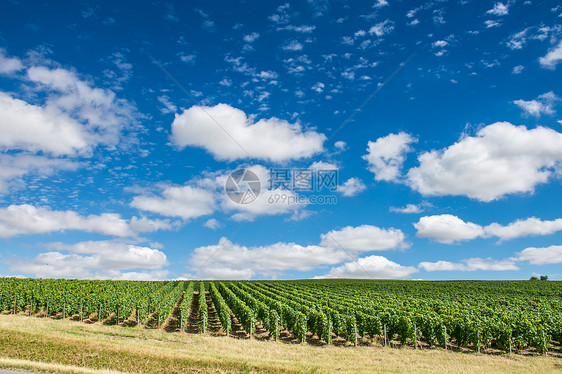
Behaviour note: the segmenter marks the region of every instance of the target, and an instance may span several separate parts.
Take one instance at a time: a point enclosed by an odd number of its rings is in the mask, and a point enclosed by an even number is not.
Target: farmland
[[[558,354],[562,337],[562,286],[559,282],[523,281],[451,281],[445,282],[401,281],[324,280],[288,281],[178,281],[154,282],[70,280],[1,278],[0,283],[0,307],[2,313],[75,320],[83,323],[141,327],[179,333],[186,332],[249,339],[278,341],[314,345],[402,347],[413,349],[433,348],[493,353]]]

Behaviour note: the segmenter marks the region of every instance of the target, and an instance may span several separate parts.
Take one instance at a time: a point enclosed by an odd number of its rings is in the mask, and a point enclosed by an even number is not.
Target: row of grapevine
[[[189,282],[184,292],[182,301],[180,304],[180,330],[183,330],[188,317],[189,317],[190,309],[192,301],[194,289],[194,282]]]
[[[184,329],[192,307],[199,311],[199,331],[206,331],[208,318],[207,290],[214,305],[223,330],[231,332],[231,315],[233,313],[250,335],[254,333],[258,320],[269,332],[269,336],[278,339],[281,329],[288,329],[299,341],[304,341],[308,331],[329,344],[334,334],[350,342],[357,342],[359,337],[376,341],[398,340],[403,344],[421,343],[432,346],[454,345],[479,350],[491,347],[507,351],[535,348],[539,352],[546,353],[551,345],[560,345],[562,340],[562,285],[558,282],[456,282],[331,280],[232,282],[184,282],[180,281],[148,282],[0,278],[0,311],[58,318],[70,318],[94,322],[157,325],[163,324],[179,299],[180,326]],[[199,302],[192,306],[194,291],[199,293]]]
[[[209,286],[210,294],[212,299],[220,321],[223,330],[228,336],[231,330],[231,322],[230,309],[222,296],[213,282],[211,282]]]
[[[237,297],[237,295],[228,288],[221,282],[218,282],[218,290],[230,308],[236,316],[246,332],[251,336],[252,336],[255,331],[255,318],[254,313],[242,300]]]
[[[206,332],[207,328],[208,320],[208,306],[206,300],[206,293],[205,286],[204,282],[199,282],[199,303],[198,307],[199,315],[199,323],[200,331]]]

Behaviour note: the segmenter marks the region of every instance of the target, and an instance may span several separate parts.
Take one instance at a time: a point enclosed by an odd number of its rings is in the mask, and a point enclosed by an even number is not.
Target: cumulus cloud
[[[499,260],[495,260],[491,258],[481,259],[483,258],[472,258],[463,260],[461,263],[456,263],[447,261],[427,262],[422,262],[417,266],[421,269],[429,272],[434,271],[478,271],[476,270],[485,271],[504,271],[519,270],[519,267],[515,265],[514,261],[510,259]]]
[[[76,230],[112,236],[125,237],[135,236],[137,232],[147,232],[172,228],[172,224],[166,221],[152,220],[134,217],[130,220],[123,219],[119,214],[107,213],[84,216],[70,210],[62,211],[51,210],[47,207],[37,207],[27,204],[13,205],[0,209],[0,237],[7,238],[19,235],[39,234],[72,230]]]
[[[450,244],[456,242],[467,240],[471,240],[479,237],[486,238],[497,237],[499,241],[510,240],[522,237],[550,235],[562,230],[562,219],[548,220],[544,221],[540,219],[533,217],[517,220],[507,225],[502,225],[498,223],[492,223],[486,226],[482,226],[478,224],[464,221],[458,217],[448,214],[427,216],[421,218],[414,226],[417,230],[417,237],[424,238],[429,238],[442,243]]]
[[[6,150],[17,149],[35,152],[46,152],[57,156],[83,154],[89,151],[91,145],[87,133],[80,123],[60,111],[29,104],[21,100],[12,97],[6,93],[0,92],[0,130],[2,134],[0,141],[0,147]]]
[[[214,185],[218,192],[217,199],[220,203],[222,209],[227,212],[233,212],[232,218],[239,221],[253,221],[257,216],[292,214],[295,219],[299,217],[299,213],[307,206],[307,202],[300,199],[298,194],[290,189],[270,189],[270,170],[262,165],[253,165],[245,169],[252,171],[259,179],[261,186],[260,192],[256,199],[246,204],[240,204],[230,199],[224,192],[224,187],[229,174],[221,173],[211,181],[207,181],[209,185]],[[314,163],[309,169],[317,167],[333,169],[333,165],[325,163]],[[241,190],[246,186],[240,185]]]
[[[141,210],[156,213],[168,217],[179,217],[185,220],[211,214],[215,209],[215,197],[213,193],[205,189],[187,185],[183,186],[163,185],[161,195],[163,196],[147,195],[143,195],[135,196],[131,202],[131,206]]]
[[[513,103],[518,106],[528,115],[539,117],[543,114],[553,115],[555,112],[554,108],[555,103],[561,100],[553,91],[551,91],[544,94],[540,95],[534,100],[527,101],[523,100],[515,100]]]
[[[530,218],[517,220],[505,226],[495,223],[493,223],[485,227],[485,232],[486,236],[493,236],[497,237],[501,240],[509,240],[521,237],[531,236],[548,235],[554,234],[555,232],[562,231],[562,218],[557,219],[550,221],[545,221],[531,216]]]
[[[90,142],[94,144],[101,144],[112,147],[120,143],[122,131],[134,124],[136,115],[134,107],[128,102],[117,98],[113,91],[94,87],[89,83],[79,78],[76,73],[60,68],[53,69],[43,66],[33,66],[27,69],[27,79],[36,84],[37,88],[48,92],[48,97],[45,106],[46,111],[58,111],[72,116],[81,123],[87,131]]]
[[[195,106],[186,110],[181,114],[177,114],[172,124],[172,139],[175,144],[181,147],[190,146],[201,147],[213,154],[216,159],[233,161],[237,159],[252,158],[264,159],[276,162],[308,157],[323,151],[323,143],[326,139],[325,135],[312,131],[304,131],[300,123],[292,124],[278,118],[262,119],[255,123],[242,111],[225,104],[219,104],[213,107],[201,107]]]
[[[495,200],[505,195],[519,193],[532,193],[537,184],[546,183],[554,170],[562,161],[562,133],[546,127],[538,127],[534,129],[528,129],[524,126],[515,126],[507,122],[497,122],[479,130],[475,136],[464,136],[457,142],[449,147],[439,151],[434,150],[421,154],[418,158],[420,165],[409,170],[407,174],[408,184],[423,195],[460,195],[487,202]]]
[[[448,214],[441,215],[437,215],[421,217],[417,223],[413,223],[417,231],[416,236],[420,238],[430,238],[438,242],[449,244],[459,241],[475,239],[476,238],[484,235],[484,231],[482,227],[476,224],[470,222],[466,222],[455,216]]]
[[[42,252],[33,259],[18,260],[9,262],[10,271],[26,274],[30,274],[36,277],[51,278],[112,279],[131,279],[135,280],[144,279],[151,280],[164,278],[168,272],[164,270],[158,270],[169,264],[166,255],[157,249],[112,241],[89,241],[74,244],[52,243],[47,246],[56,251]],[[153,271],[131,272],[122,272],[134,269],[144,269]],[[60,251],[71,252],[69,255]]]
[[[332,267],[328,273],[322,276],[314,277],[318,279],[327,278],[354,278],[381,279],[406,278],[418,271],[415,267],[409,266],[403,266],[388,259],[382,256],[377,256],[373,255],[368,257],[360,258],[355,262],[349,262],[337,267]]]
[[[347,145],[346,142],[342,141],[336,141],[334,144],[334,145],[339,151],[343,151],[347,149]]]
[[[310,271],[319,266],[336,264],[341,262],[347,257],[343,251],[317,246],[303,246],[293,243],[276,243],[271,245],[250,247],[235,244],[225,238],[221,238],[217,245],[200,247],[195,249],[190,260],[191,269],[196,270],[203,266],[195,276],[199,279],[249,279],[254,276],[258,275],[262,277],[275,277],[286,271]]]
[[[375,174],[375,180],[380,181],[395,181],[400,177],[402,166],[404,162],[406,153],[411,151],[409,144],[417,142],[417,139],[404,132],[396,134],[390,134],[384,137],[379,138],[375,141],[368,141],[367,154],[362,157],[369,163],[369,170]]]
[[[550,50],[548,52],[544,57],[539,58],[539,61],[542,67],[552,70],[554,70],[560,61],[562,61],[562,41],[560,41],[557,46]]]
[[[555,245],[547,247],[542,248],[530,247],[525,249],[517,254],[517,260],[522,261],[527,261],[531,264],[536,265],[557,264],[562,263],[562,246],[558,245]]]
[[[381,229],[374,226],[365,225],[357,227],[346,227],[340,230],[334,230],[322,235],[319,245],[301,245],[294,243],[279,242],[269,245],[249,247],[233,243],[226,238],[222,238],[218,244],[196,248],[191,256],[189,268],[196,279],[249,279],[256,276],[265,277],[277,277],[288,271],[310,271],[320,267],[339,264],[347,260],[355,261],[349,251],[356,253],[363,253],[371,251],[404,248],[409,245],[405,242],[405,236],[400,230],[392,229]],[[400,277],[412,268],[395,267],[392,263],[385,263],[383,267],[378,269],[376,277]],[[403,271],[397,275],[391,275],[391,271]],[[338,276],[337,271],[330,276]],[[354,266],[345,264],[344,266]]]
[[[222,225],[219,221],[214,218],[211,218],[204,223],[204,226],[210,229],[215,230],[221,227],[222,227]]]
[[[7,57],[4,49],[0,48],[0,74],[10,74],[23,69],[23,65],[19,58],[13,57]]]
[[[388,229],[384,229],[370,225],[363,225],[356,227],[348,226],[338,230],[333,230],[325,234],[321,234],[321,241],[320,245],[332,248],[343,248],[350,251],[359,252],[364,252],[377,251],[401,248],[406,248],[410,245],[405,242],[406,236],[401,230],[392,228]]]
[[[90,157],[97,146],[104,146],[112,149],[121,144],[134,142],[133,130],[137,127],[136,119],[138,115],[134,106],[125,100],[118,99],[112,90],[97,88],[74,71],[61,68],[52,68],[56,63],[35,57],[24,62],[16,58],[6,58],[3,50],[0,50],[0,73],[11,73],[22,70],[22,74],[12,74],[8,77],[18,81],[23,88],[22,92],[34,92],[32,99],[19,97],[12,93],[0,92],[0,153],[0,190],[5,193],[7,184],[16,182],[28,175],[50,175],[59,170],[74,170],[83,164],[69,160],[69,158]],[[122,137],[126,130],[130,130],[127,138]]]
[[[159,214],[168,217],[178,217],[187,220],[211,214],[218,210],[232,214],[231,218],[238,221],[253,221],[257,216],[290,214],[294,216],[307,205],[296,193],[289,189],[270,189],[270,170],[262,165],[253,165],[239,168],[253,172],[260,182],[260,190],[255,200],[248,200],[243,204],[232,200],[225,191],[225,187],[228,177],[235,170],[223,170],[208,174],[201,178],[195,179],[182,186],[163,184],[159,186],[160,191],[158,195],[153,193],[145,192],[134,197],[130,205],[141,210]],[[238,186],[242,192],[249,188],[248,184],[239,182]]]
[[[362,192],[367,188],[365,184],[358,178],[351,178],[342,184],[343,185],[338,186],[338,191],[342,193],[342,195],[347,196],[349,197],[354,196]]]

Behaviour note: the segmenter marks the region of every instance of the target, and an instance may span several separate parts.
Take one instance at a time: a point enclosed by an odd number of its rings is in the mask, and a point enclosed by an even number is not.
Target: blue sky
[[[554,1],[430,1],[426,3],[399,1],[307,1],[295,2],[117,2],[4,3],[0,18],[0,276],[136,279],[282,279],[328,277],[434,279],[524,279],[544,273],[554,280],[562,278],[562,116],[562,7]],[[311,172],[316,181],[320,173],[337,171],[337,190],[315,186],[312,191],[269,188],[271,170],[292,173],[300,169]],[[261,191],[255,200],[243,205],[231,200],[224,187],[230,173],[238,169],[250,170],[261,182]],[[247,192],[249,184],[236,180],[236,186]]]

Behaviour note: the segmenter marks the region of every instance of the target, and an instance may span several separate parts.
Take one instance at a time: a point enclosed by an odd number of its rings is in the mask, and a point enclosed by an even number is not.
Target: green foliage
[[[189,315],[194,290],[200,293],[198,308],[200,328],[205,331],[208,314],[205,292],[207,287],[224,330],[230,330],[231,312],[235,315],[248,333],[253,334],[258,320],[276,339],[283,328],[288,329],[299,341],[304,341],[308,331],[329,343],[333,333],[353,343],[357,336],[381,337],[385,326],[388,338],[406,344],[412,343],[417,330],[417,340],[442,348],[445,342],[474,349],[492,347],[506,351],[533,348],[545,354],[552,344],[559,345],[562,341],[562,283],[553,281],[546,282],[512,281],[452,281],[446,282],[408,281],[334,280],[212,282],[146,282],[0,278],[0,310],[12,313],[35,313],[41,310],[51,316],[76,316],[83,310],[84,319],[104,320],[111,313],[119,310],[121,322],[133,314],[145,323],[149,316],[157,316],[162,324],[183,294],[180,306],[183,328]]]
[[[206,332],[208,323],[208,306],[206,301],[206,297],[205,282],[199,282],[199,302],[198,306],[199,316],[199,327],[201,332]]]

